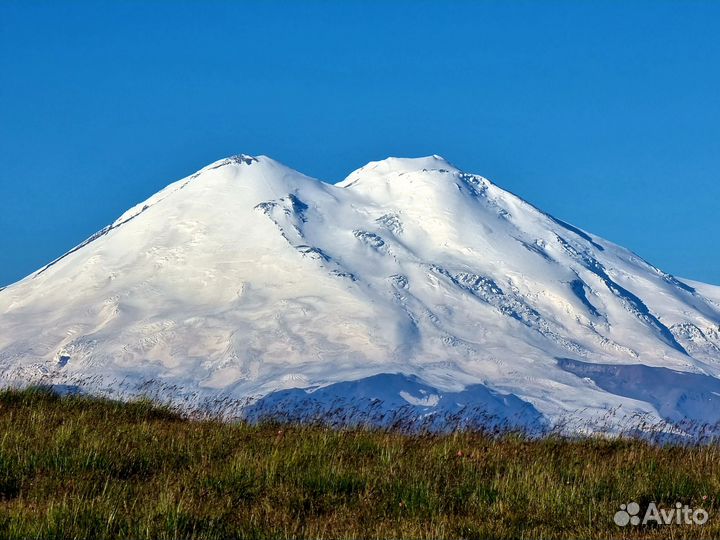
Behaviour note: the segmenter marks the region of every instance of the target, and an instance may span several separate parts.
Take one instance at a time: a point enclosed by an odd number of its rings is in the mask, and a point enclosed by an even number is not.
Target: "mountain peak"
[[[344,180],[335,185],[339,187],[348,187],[355,182],[361,177],[376,177],[385,178],[395,176],[401,176],[409,173],[433,171],[442,172],[459,172],[459,169],[444,158],[438,155],[413,158],[389,157],[383,160],[370,162],[364,166],[354,171]]]
[[[395,157],[391,156],[383,160],[375,161],[370,162],[361,169],[366,170],[379,170],[391,172],[413,172],[421,170],[437,170],[441,169],[452,170],[459,170],[447,160],[441,156],[435,154],[430,156],[424,156],[415,158]]]
[[[204,167],[195,173],[195,175],[199,175],[201,173],[229,165],[245,165],[250,166],[256,164],[282,165],[267,156],[261,155],[256,156],[240,153],[220,159]]]

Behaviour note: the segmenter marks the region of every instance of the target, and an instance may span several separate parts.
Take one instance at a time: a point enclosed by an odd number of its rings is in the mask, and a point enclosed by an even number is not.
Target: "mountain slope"
[[[375,397],[393,411],[406,402],[418,415],[458,413],[445,397],[475,387],[473,403],[508,421],[527,424],[530,417],[553,422],[570,414],[583,425],[606,421],[608,409],[620,407],[622,419],[639,413],[653,419],[715,421],[713,388],[720,371],[720,288],[678,280],[623,248],[560,221],[479,176],[464,173],[438,156],[416,159],[391,158],[366,165],[335,186],[305,176],[266,157],[238,156],[222,160],[162,190],[62,257],[0,293],[0,370],[5,384],[49,383],[120,395],[152,394],[187,407],[243,405],[249,398],[276,405],[279,395],[295,401],[314,394],[323,412],[342,395],[345,407],[369,408]],[[376,396],[363,385],[345,385],[381,374],[402,374],[398,377],[373,379]],[[649,385],[675,388],[662,396],[631,390]],[[274,393],[290,388],[319,388],[323,391]],[[675,372],[704,377],[705,385]],[[400,402],[398,385],[408,387]],[[362,395],[345,395],[360,387]],[[616,384],[617,377],[634,378]]]

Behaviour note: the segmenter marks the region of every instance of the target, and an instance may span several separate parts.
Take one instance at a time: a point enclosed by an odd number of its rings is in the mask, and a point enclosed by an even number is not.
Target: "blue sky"
[[[234,153],[267,154],[311,176],[334,182],[368,161],[393,155],[412,156],[439,153],[463,169],[481,174],[564,220],[624,245],[672,274],[720,284],[720,32],[720,2],[654,2],[393,2],[198,3],[144,2],[0,2],[0,285],[15,281],[76,244],[158,189],[214,160]]]

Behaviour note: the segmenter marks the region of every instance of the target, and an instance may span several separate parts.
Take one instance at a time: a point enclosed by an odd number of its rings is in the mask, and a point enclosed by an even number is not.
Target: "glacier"
[[[158,192],[61,257],[0,292],[0,384],[6,387],[40,385],[125,399],[146,395],[189,411],[219,411],[231,417],[257,418],[265,411],[295,419],[310,417],[386,425],[399,416],[438,428],[451,418],[462,426],[472,425],[471,414],[511,426],[570,426],[571,431],[614,432],[638,424],[707,425],[720,422],[720,287],[676,278],[624,248],[553,217],[483,177],[460,170],[439,156],[387,159],[365,165],[335,185],[303,175],[268,157],[240,155],[220,160]]]

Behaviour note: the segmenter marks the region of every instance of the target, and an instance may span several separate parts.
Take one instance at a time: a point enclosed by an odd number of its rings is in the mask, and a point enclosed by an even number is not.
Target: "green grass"
[[[59,397],[43,391],[0,391],[0,538],[87,539],[118,538],[489,538],[646,538],[720,537],[720,447],[712,445],[698,447],[656,446],[638,441],[548,438],[532,441],[516,435],[493,437],[480,434],[418,435],[362,430],[335,430],[318,427],[230,424],[213,421],[191,421],[146,402],[126,404],[82,397]],[[705,508],[711,515],[707,525],[619,528],[611,521],[620,504],[631,501],[671,504],[677,501]]]

